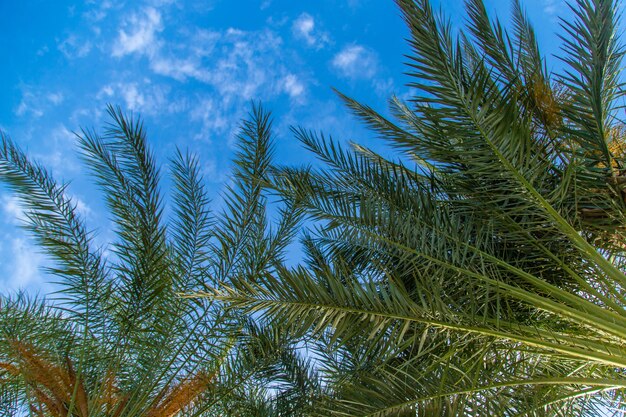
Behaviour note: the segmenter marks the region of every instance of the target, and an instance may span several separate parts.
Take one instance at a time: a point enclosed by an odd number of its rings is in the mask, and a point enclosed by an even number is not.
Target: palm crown
[[[277,263],[291,237],[299,213],[286,207],[275,231],[269,231],[261,189],[250,174],[262,175],[267,170],[271,156],[270,117],[256,106],[241,131],[233,183],[225,195],[225,210],[220,216],[212,216],[198,161],[192,155],[180,152],[170,161],[173,181],[171,219],[166,225],[157,164],[148,146],[141,122],[109,107],[110,122],[102,136],[92,131],[83,131],[78,137],[82,156],[104,194],[118,238],[106,250],[96,248],[90,232],[63,184],[56,183],[45,169],[32,161],[5,135],[0,150],[0,176],[17,194],[26,208],[26,226],[55,264],[49,271],[58,278],[59,292],[50,300],[34,299],[21,295],[0,298],[0,373],[4,411],[15,413],[29,409],[34,415],[88,417],[234,415],[275,415],[286,407],[297,407],[297,387],[292,383],[303,364],[286,338],[271,327],[261,327],[236,314],[225,312],[209,301],[181,296],[212,286],[214,282],[244,273],[253,276]],[[278,389],[267,391],[265,381],[271,378]]]
[[[400,154],[393,161],[355,143],[347,150],[333,140],[303,129],[294,130],[299,139],[325,163],[325,168],[277,168],[273,185],[287,200],[301,203],[320,226],[303,242],[308,254],[307,266],[283,270],[251,285],[241,280],[227,283],[212,295],[235,306],[289,324],[326,341],[334,349],[320,348],[333,394],[324,405],[325,413],[341,415],[574,415],[619,406],[626,384],[624,238],[625,223],[623,129],[617,116],[622,87],[618,78],[623,52],[617,38],[617,4],[610,0],[578,0],[572,7],[574,22],[564,22],[562,74],[548,74],[532,28],[518,1],[514,1],[512,33],[507,33],[497,20],[491,21],[481,0],[467,0],[468,27],[456,35],[445,18],[438,17],[427,0],[397,0],[410,32],[409,76],[415,93],[408,103],[391,99],[394,121],[341,94],[348,107]]]

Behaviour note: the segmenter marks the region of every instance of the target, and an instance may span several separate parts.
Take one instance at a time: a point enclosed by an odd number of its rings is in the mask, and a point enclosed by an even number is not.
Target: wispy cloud
[[[64,94],[60,91],[46,91],[39,88],[35,88],[31,86],[26,85],[21,87],[22,91],[22,98],[14,111],[16,115],[21,117],[26,116],[30,116],[34,118],[38,118],[42,116],[46,110],[52,107],[60,105],[65,99]]]
[[[10,247],[1,249],[7,254],[3,258],[7,261],[4,267],[7,277],[4,281],[5,287],[12,290],[34,289],[46,292],[41,269],[44,260],[42,255],[37,250],[27,239],[20,237],[12,237],[6,236],[5,242],[9,243]]]
[[[5,219],[9,219],[9,222],[17,225],[24,224],[27,218],[22,205],[19,199],[15,196],[7,194],[4,194],[0,199],[2,210],[5,215]]]
[[[551,16],[555,15],[558,9],[557,8],[560,2],[560,0],[542,0],[543,9],[545,13]]]
[[[57,180],[80,172],[81,166],[78,160],[77,153],[74,152],[74,147],[77,136],[63,124],[57,124],[56,126],[50,127],[46,134],[46,143],[37,147],[31,154],[34,160],[41,163],[48,169]]]
[[[28,239],[14,234],[5,234],[0,242],[0,271],[2,271],[2,278],[0,278],[0,284],[5,288],[14,291],[27,289],[34,290],[39,290],[43,289],[43,278],[40,269],[43,262],[43,257]],[[4,218],[5,224],[12,224],[14,228],[19,225],[23,225],[27,218],[23,207],[18,198],[9,194],[4,194],[0,196],[0,204]]]
[[[67,196],[75,207],[75,212],[81,216],[83,220],[91,218],[94,214],[94,212],[90,206],[82,199],[74,195]]]
[[[186,106],[178,101],[173,101],[169,98],[170,88],[164,85],[152,83],[146,79],[141,82],[118,82],[108,84],[102,87],[96,96],[97,99],[106,102],[123,102],[125,110],[139,112],[144,115],[153,115],[167,113],[175,113],[186,110]]]
[[[28,91],[23,91],[22,98],[15,111],[16,116],[25,116],[27,113],[36,118],[43,116],[43,111],[39,108],[36,97],[32,92]]]
[[[93,6],[83,13],[84,18],[91,23],[100,22],[106,17],[113,5],[112,1],[108,0],[101,0],[97,1],[93,0],[87,0],[86,3]]]
[[[387,98],[394,93],[394,89],[395,85],[393,78],[381,78],[379,79],[374,79],[372,82],[375,92],[381,97]]]
[[[377,73],[378,61],[374,52],[360,45],[354,44],[345,47],[334,56],[331,62],[332,67],[342,76],[353,79],[367,79],[371,78]]]
[[[47,100],[51,103],[55,105],[57,105],[61,104],[64,100],[64,95],[60,92],[55,92],[53,93],[48,93],[46,96]]]
[[[133,14],[126,23],[126,28],[119,31],[118,39],[113,46],[112,56],[119,57],[134,53],[140,53],[151,54],[158,48],[157,41],[157,33],[163,29],[161,14],[155,8],[147,7],[139,14]]]
[[[283,87],[285,92],[293,99],[297,99],[301,97],[305,91],[305,88],[303,84],[295,74],[289,74],[283,78]]]
[[[234,129],[230,122],[230,119],[226,113],[225,108],[218,100],[210,97],[206,97],[201,99],[197,106],[192,110],[190,115],[192,120],[201,122],[202,126],[202,131],[196,135],[194,139],[199,140],[210,141],[212,138],[210,132],[215,131],[224,131],[228,129]]]
[[[252,100],[269,100],[281,96],[289,97],[291,103],[302,104],[307,100],[307,84],[311,77],[293,68],[293,51],[286,50],[283,39],[276,31],[268,27],[258,30],[242,30],[234,27],[223,29],[189,26],[183,28],[170,24],[176,11],[165,8],[144,7],[120,21],[110,53],[123,66],[131,60],[134,67],[145,64],[141,73],[134,70],[120,72],[116,81],[105,84],[97,95],[97,99],[108,102],[120,102],[127,109],[137,111],[144,115],[187,110],[198,130],[190,136],[200,139],[229,136],[235,131],[248,103]],[[303,14],[303,28],[315,46],[322,44],[326,39],[313,22],[313,27],[307,29],[306,16]],[[191,84],[195,87],[193,95],[185,95],[176,87],[177,83]]]
[[[66,38],[61,41],[57,41],[57,48],[62,52],[65,57],[69,59],[82,58],[88,55],[92,49],[92,43],[88,40],[80,39],[76,34],[71,34]]]
[[[212,86],[222,96],[237,97],[247,100],[257,97],[261,89],[266,93],[286,92],[291,95],[295,90],[285,90],[283,79],[290,74],[282,62],[283,58],[281,47],[283,42],[280,36],[269,30],[253,31],[245,31],[233,28],[219,31],[204,29],[189,29],[183,33],[184,38],[165,38],[159,35],[164,29],[163,17],[155,8],[145,8],[142,13],[133,15],[122,26],[134,28],[132,30],[120,29],[118,39],[113,48],[112,55],[120,58],[133,54],[146,57],[151,71],[155,74],[184,82],[191,79]],[[127,103],[138,104],[142,102],[141,97],[132,87],[127,93]]]
[[[304,40],[308,46],[313,47],[320,48],[329,43],[330,38],[327,33],[319,30],[316,27],[315,21],[313,17],[307,13],[303,13],[296,19],[295,19],[292,25],[292,34],[298,39]]]

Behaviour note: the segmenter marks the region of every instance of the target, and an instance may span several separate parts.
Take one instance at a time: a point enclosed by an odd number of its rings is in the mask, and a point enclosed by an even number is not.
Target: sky
[[[178,0],[92,1],[0,0],[0,129],[51,171],[57,180],[71,182],[68,190],[91,229],[98,231],[97,242],[105,244],[114,236],[101,197],[77,157],[74,133],[83,128],[100,129],[106,120],[105,108],[109,102],[143,118],[150,142],[167,175],[167,161],[177,147],[197,153],[212,197],[219,204],[219,193],[228,180],[238,126],[253,101],[259,101],[273,114],[277,161],[283,164],[304,164],[313,161],[289,132],[289,126],[300,126],[329,134],[341,141],[354,141],[375,147],[376,139],[353,118],[332,91],[332,87],[385,113],[387,99],[392,95],[409,98],[404,63],[409,50],[404,39],[409,35],[392,0],[252,0],[234,1],[222,0],[188,1]],[[53,288],[41,268],[47,262],[24,230],[18,227],[24,216],[18,201],[5,188],[0,190],[0,294],[19,290],[45,294]],[[558,52],[558,16],[568,16],[564,0],[521,0],[538,32],[540,45],[548,56]],[[457,26],[463,23],[463,2],[459,0],[433,1]],[[510,4],[508,0],[486,0],[489,11],[507,22]],[[550,57],[548,66],[559,64]]]

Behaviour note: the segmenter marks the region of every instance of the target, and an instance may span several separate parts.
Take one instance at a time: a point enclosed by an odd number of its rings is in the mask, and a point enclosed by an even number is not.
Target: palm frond
[[[323,168],[280,168],[272,180],[287,201],[298,201],[316,225],[304,241],[308,264],[291,269],[283,267],[254,280],[232,279],[206,295],[262,319],[282,323],[314,338],[322,338],[343,353],[331,370],[343,369],[333,381],[326,412],[338,415],[581,415],[607,402],[621,410],[625,364],[623,244],[624,200],[619,186],[620,168],[609,145],[619,129],[615,118],[616,100],[621,95],[617,64],[621,60],[614,1],[577,1],[574,22],[564,24],[569,33],[563,58],[570,69],[561,78],[548,73],[532,27],[519,2],[514,3],[512,36],[488,16],[482,0],[468,0],[469,34],[454,31],[445,17],[436,14],[428,0],[397,1],[411,34],[408,76],[417,94],[407,104],[391,99],[393,121],[353,99],[339,94],[349,108],[399,154],[393,161],[357,144],[346,150],[334,140],[300,128],[293,132],[324,164]],[[379,345],[390,346],[389,360],[377,360],[351,347],[360,344],[370,353]],[[353,356],[360,365],[351,368],[342,362]],[[423,348],[433,338],[434,350]]]
[[[3,407],[23,409],[35,415],[87,417],[91,416],[178,415],[182,416],[223,415],[227,411],[248,409],[246,393],[255,392],[259,381],[266,380],[268,370],[282,360],[289,367],[289,355],[281,356],[282,345],[263,352],[253,347],[262,343],[260,334],[247,333],[239,315],[224,311],[213,301],[183,296],[182,292],[191,292],[215,285],[217,279],[245,274],[250,277],[281,264],[300,215],[298,205],[286,204],[268,222],[261,178],[265,181],[271,154],[270,115],[255,105],[251,120],[244,122],[241,151],[237,159],[236,184],[229,191],[226,211],[216,220],[211,211],[199,164],[195,156],[179,151],[172,161],[174,207],[168,220],[160,187],[160,171],[140,120],[109,106],[111,121],[102,137],[94,131],[83,130],[78,139],[83,158],[103,192],[115,226],[116,238],[111,244],[114,252],[106,257],[92,247],[91,236],[63,184],[59,186],[43,168],[33,163],[4,135],[0,158],[0,177],[14,189],[26,205],[28,226],[55,262],[52,271],[60,277],[66,304],[61,306],[44,301],[21,298],[0,298],[0,376],[3,389],[0,398]],[[279,390],[294,401],[300,393],[287,385]],[[277,411],[269,397],[256,397],[269,410]],[[274,231],[268,227],[269,223],[278,225]]]
[[[17,195],[24,206],[26,213],[26,228],[34,235],[44,251],[53,258],[57,265],[50,270],[59,279],[61,300],[68,304],[68,313],[77,315],[92,332],[101,331],[103,317],[106,313],[103,302],[111,290],[108,266],[100,251],[93,248],[92,237],[77,209],[77,203],[66,193],[66,184],[58,184],[46,169],[39,165],[30,161],[19,147],[7,136],[1,133],[0,172],[2,179]]]

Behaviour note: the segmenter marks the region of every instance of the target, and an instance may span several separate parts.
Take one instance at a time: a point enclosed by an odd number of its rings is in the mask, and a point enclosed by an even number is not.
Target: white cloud
[[[46,97],[52,104],[57,105],[61,104],[64,100],[64,96],[61,92],[57,92],[55,93],[48,93]]]
[[[154,7],[158,8],[170,5],[174,3],[178,0],[147,0],[147,3]],[[198,8],[206,10],[211,10],[212,7],[211,2],[205,1],[206,4],[202,4],[202,8],[200,5],[196,5]]]
[[[379,96],[387,98],[393,93],[394,86],[394,82],[392,78],[385,79],[374,79],[372,82],[374,89]]]
[[[331,62],[332,67],[336,69],[342,76],[354,79],[360,79],[371,78],[376,74],[378,65],[375,53],[360,45],[348,45],[335,55]]]
[[[199,60],[195,57],[191,57],[183,59],[169,57],[157,56],[151,60],[150,67],[157,74],[167,76],[175,79],[179,81],[185,81],[189,78],[192,78],[202,80],[206,79],[207,73],[201,66]]]
[[[278,62],[282,40],[271,32],[263,32],[259,34],[253,34],[235,30],[228,30],[223,39],[224,45],[223,54],[214,58],[214,63],[202,80],[212,85],[220,94],[238,97],[244,100],[256,99],[263,95],[260,90],[275,89],[280,77],[281,68]]]
[[[211,139],[210,131],[214,131],[223,132],[233,127],[231,120],[226,113],[226,108],[225,103],[221,103],[212,98],[203,98],[194,109],[190,113],[191,119],[195,121],[200,121],[202,125],[202,131],[193,139],[207,141]]]
[[[128,84],[118,84],[118,91],[123,98],[125,102],[125,108],[129,110],[134,111],[142,110],[145,108],[146,100],[143,93],[139,91],[135,83]]]
[[[8,288],[14,290],[24,289],[28,287],[40,289],[41,291],[43,282],[42,275],[40,270],[43,263],[43,257],[41,253],[37,252],[37,249],[24,238],[18,237],[8,239],[10,245],[9,252],[5,258],[11,262],[7,265],[7,270],[8,278],[6,282]]]
[[[238,127],[239,121],[244,115],[242,111],[250,100],[262,99],[267,100],[274,96],[286,93],[293,101],[302,102],[306,94],[306,84],[297,73],[289,69],[284,61],[285,57],[282,39],[272,31],[250,32],[232,29],[221,33],[213,54],[200,60],[194,78],[199,81],[212,87],[216,92],[211,94],[211,100],[206,100],[200,105],[195,117],[203,122],[200,137],[210,137],[215,134],[232,138]]]
[[[300,81],[296,75],[292,74],[289,74],[283,78],[283,87],[285,92],[292,98],[297,98],[301,96],[304,92],[305,88],[301,81]]]
[[[105,86],[101,88],[100,92],[96,95],[96,98],[100,99],[104,97],[110,97],[114,94],[114,90],[112,86],[110,85],[105,85]]]
[[[64,101],[65,97],[62,91],[47,91],[41,88],[25,85],[21,85],[22,97],[14,112],[18,116],[29,116],[33,118],[38,118],[42,116],[53,106],[58,106]]]
[[[108,15],[109,10],[113,8],[113,3],[108,0],[97,0],[99,1],[91,0],[87,0],[86,3],[89,7],[93,5],[93,8],[88,10],[81,15],[91,23],[99,22],[104,19]]]
[[[42,56],[49,52],[49,49],[47,45],[44,45],[43,47],[37,50],[36,55],[38,56]]]
[[[15,196],[8,194],[4,194],[1,198],[2,209],[4,213],[10,221],[12,223],[18,225],[24,223],[27,219],[25,212],[21,203],[20,199]]]
[[[542,0],[544,12],[549,15],[555,15],[561,2],[560,0]]]
[[[16,116],[23,116],[29,113],[36,118],[40,117],[44,114],[42,110],[38,108],[33,107],[28,103],[26,98],[23,98],[20,102],[18,106],[15,111]]]
[[[310,45],[315,44],[315,39],[312,34],[315,24],[313,17],[306,13],[302,13],[293,23],[292,29],[295,35],[303,39]]]
[[[126,108],[131,111],[140,109],[140,108],[144,107],[146,101],[143,94],[138,91],[136,84],[128,84],[124,90],[123,88],[122,94],[126,104]]]
[[[105,85],[96,96],[100,100],[123,103],[127,109],[139,111],[145,115],[165,112],[190,111],[193,119],[201,124],[197,138],[206,138],[218,133],[222,136],[235,129],[249,100],[268,99],[286,93],[292,100],[303,101],[306,94],[306,84],[298,73],[289,68],[292,61],[287,62],[282,38],[272,30],[247,31],[232,27],[225,30],[214,30],[192,27],[166,33],[162,17],[155,9],[148,8],[142,13],[133,15],[121,26],[112,53],[123,60],[131,56],[144,56],[150,73],[182,82],[196,82],[204,85],[194,96],[181,98],[167,83],[159,82],[149,74],[144,73],[144,81],[139,81],[135,78]]]
[[[79,39],[76,35],[72,34],[62,41],[57,42],[57,47],[63,54],[66,58],[70,59],[81,58],[87,56],[92,49],[92,44],[88,41]]]
[[[153,8],[146,8],[142,15],[133,15],[124,25],[133,29],[120,29],[119,37],[113,49],[113,56],[121,57],[131,54],[146,55],[150,69],[156,74],[184,82],[191,79],[213,86],[219,94],[240,97],[246,100],[257,98],[259,87],[268,86],[275,91],[280,91],[279,83],[285,72],[284,68],[274,65],[281,55],[280,47],[283,39],[269,31],[248,32],[233,28],[218,32],[201,29],[193,31],[183,40],[178,42],[163,39],[158,35],[163,29],[161,14]],[[131,108],[138,108],[147,105],[148,101],[136,87],[131,86],[124,94],[124,99]]]
[[[179,34],[185,37],[176,41],[166,40],[159,35],[163,28],[161,15],[155,8],[146,8],[141,15],[132,15],[119,32],[119,37],[113,49],[113,55],[119,57],[136,53],[147,57],[150,70],[159,75],[169,77],[184,83],[190,79],[212,86],[228,103],[234,99],[249,100],[284,92],[285,84],[284,80],[290,73],[282,62],[284,52],[281,48],[282,38],[269,30],[250,32],[231,27],[223,31],[213,31],[205,29],[188,30]],[[129,85],[123,97],[127,105],[133,108],[149,105],[149,100],[137,86]],[[293,80],[290,84],[291,93],[298,93],[298,85]],[[107,92],[101,90],[100,95]]]
[[[162,30],[162,20],[161,15],[155,8],[149,7],[144,9],[142,15],[132,15],[127,24],[131,31],[120,30],[118,38],[113,47],[112,56],[119,57],[133,53],[146,54],[150,55],[158,47],[156,34]]]
[[[72,202],[75,206],[75,211],[81,216],[83,220],[92,217],[93,213],[93,211],[89,205],[83,200],[75,196],[68,196],[71,200]]]
[[[170,88],[164,85],[158,84],[153,84],[149,79],[145,79],[141,82],[120,82],[108,84],[102,87],[96,95],[96,99],[101,100],[105,102],[122,103],[125,110],[138,112],[144,115],[151,115],[167,113],[177,113],[187,110],[187,105],[186,100],[169,100]]]
[[[295,19],[292,25],[292,33],[296,38],[304,40],[309,45],[307,46],[321,48],[330,41],[327,33],[317,30],[315,26],[315,21],[313,17],[307,13],[303,13],[296,19]]]
[[[15,230],[16,226],[23,225],[27,218],[19,198],[11,194],[3,193],[0,197],[0,203],[4,219],[2,239],[0,241],[0,286],[4,291],[33,290],[39,292],[44,291],[42,276],[40,269],[43,262],[43,256],[36,249],[28,239],[23,236],[19,231]]]
[[[35,118],[41,117],[44,113],[42,109],[44,103],[42,103],[42,98],[40,94],[35,94],[32,90],[32,88],[24,87],[23,89],[22,98],[15,111],[16,116],[23,116],[30,115]]]
[[[45,146],[38,147],[36,151],[32,153],[33,159],[39,162],[48,169],[57,180],[59,180],[71,174],[75,174],[80,171],[80,164],[78,160],[77,155],[74,151],[74,146],[76,139],[76,135],[63,124],[59,124],[49,130]]]
[[[225,32],[203,32],[194,36],[193,48],[183,49],[177,56],[159,51],[151,58],[150,67],[157,74],[171,77],[182,82],[190,78],[213,87],[227,103],[235,99],[249,100],[284,92],[284,80],[289,74],[282,62],[282,39],[271,31],[249,32],[229,27]],[[296,92],[297,86],[294,79],[291,83],[292,91]],[[200,47],[206,45],[207,49]]]

